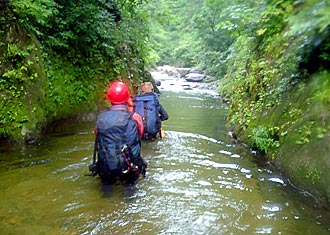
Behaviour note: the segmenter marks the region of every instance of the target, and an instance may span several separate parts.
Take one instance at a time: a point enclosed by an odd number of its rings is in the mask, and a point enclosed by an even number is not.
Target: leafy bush
[[[273,147],[277,147],[279,146],[279,142],[276,140],[274,140],[274,139],[270,132],[266,128],[262,126],[258,126],[257,128],[253,128],[251,138],[254,143],[258,149],[265,153],[268,153]]]
[[[43,35],[42,28],[49,27],[48,23],[50,19],[58,13],[57,5],[55,0],[45,0],[41,1],[27,0],[9,0],[9,6],[16,15],[14,19],[17,19],[17,23],[23,26],[31,31],[37,35]]]

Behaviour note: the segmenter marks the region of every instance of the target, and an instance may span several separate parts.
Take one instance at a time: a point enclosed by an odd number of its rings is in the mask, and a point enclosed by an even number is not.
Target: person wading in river
[[[134,111],[138,113],[142,117],[143,123],[144,133],[142,139],[147,140],[157,139],[157,135],[158,133],[161,139],[165,134],[161,128],[161,122],[166,120],[170,117],[167,112],[159,102],[158,98],[158,94],[154,92],[152,82],[146,82],[141,85],[137,96],[133,97]]]
[[[118,178],[130,180],[136,180],[140,173],[141,174],[145,175],[147,165],[141,156],[141,139],[143,132],[142,119],[137,113],[129,111],[128,103],[131,103],[131,98],[127,86],[122,82],[116,81],[111,84],[107,93],[106,97],[111,104],[110,108],[98,116],[96,123],[95,133],[96,137],[95,142],[94,157],[94,161],[90,168],[90,169],[95,176],[97,173],[104,182],[113,183]],[[96,151],[97,153],[97,161],[96,158]]]

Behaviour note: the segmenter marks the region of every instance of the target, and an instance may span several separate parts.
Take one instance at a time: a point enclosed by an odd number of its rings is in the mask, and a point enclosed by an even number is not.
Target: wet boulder
[[[184,77],[187,82],[202,82],[205,78],[206,76],[204,74],[194,73],[190,73],[188,74]]]

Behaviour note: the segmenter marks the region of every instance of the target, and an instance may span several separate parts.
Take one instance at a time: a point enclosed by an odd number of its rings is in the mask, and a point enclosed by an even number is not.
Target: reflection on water
[[[236,144],[228,137],[224,128],[227,107],[219,101],[218,97],[208,94],[199,95],[195,93],[179,92],[175,93],[164,91],[161,97],[161,102],[170,115],[170,119],[163,123],[167,138],[151,142],[143,142],[143,155],[148,164],[146,178],[141,178],[134,184],[103,185],[98,178],[86,176],[92,158],[94,139],[92,131],[95,123],[66,123],[47,136],[42,144],[35,146],[25,146],[24,149],[6,148],[0,153],[1,167],[0,179],[1,193],[0,230],[1,234],[157,234],[320,234],[329,234],[330,225],[329,214],[318,210],[303,201],[301,196],[290,188],[287,180],[267,165],[257,164],[249,150],[242,146]]]

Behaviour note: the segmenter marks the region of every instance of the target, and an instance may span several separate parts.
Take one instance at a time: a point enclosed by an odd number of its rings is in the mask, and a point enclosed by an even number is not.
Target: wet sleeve
[[[138,125],[138,130],[140,138],[142,138],[143,132],[143,126],[142,119],[140,115],[134,112],[132,118],[133,116],[134,121],[135,119]]]
[[[161,104],[159,104],[159,112],[161,121],[167,120],[169,118],[168,114],[164,108],[163,108]]]

